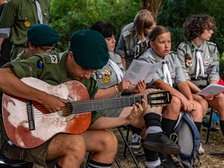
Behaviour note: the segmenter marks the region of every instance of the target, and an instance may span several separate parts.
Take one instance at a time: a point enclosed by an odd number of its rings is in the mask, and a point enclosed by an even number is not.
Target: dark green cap
[[[60,37],[58,33],[52,28],[49,26],[45,24],[34,24],[30,26],[27,31],[27,35],[28,41],[30,41],[33,45],[40,46],[52,46],[56,44],[59,41]]]
[[[107,63],[109,59],[109,57],[107,45],[105,40],[103,36],[98,32],[94,30],[81,30],[72,34],[70,46],[70,48],[74,56],[74,58],[77,64],[78,64],[84,68],[89,69],[94,69],[94,70],[98,69],[102,69]]]

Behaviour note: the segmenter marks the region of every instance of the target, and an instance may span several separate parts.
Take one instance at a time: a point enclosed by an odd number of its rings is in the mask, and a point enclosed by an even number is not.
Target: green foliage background
[[[112,23],[116,27],[117,33],[117,38],[118,38],[121,28],[128,23],[133,21],[133,19],[137,11],[140,10],[140,0],[59,0],[52,0],[51,11],[51,17],[50,24],[62,35],[61,44],[58,44],[59,50],[63,50],[67,49],[67,43],[72,32],[81,29],[88,29],[92,23],[99,20],[103,20]],[[216,43],[221,53],[224,51],[224,14],[223,10],[224,6],[223,0],[165,0],[161,8],[158,18],[158,24],[163,25],[169,27],[172,33],[173,43],[173,49],[175,50],[177,45],[184,40],[182,33],[182,25],[186,18],[193,14],[208,14],[214,16],[217,22],[217,29],[213,37],[212,41]]]
[[[140,4],[139,0],[68,0],[52,0],[51,11],[51,16],[50,25],[58,31],[62,36],[61,42],[58,46],[61,51],[67,48],[67,42],[72,32],[82,29],[87,29],[96,21],[100,20],[109,22],[115,26],[117,31],[117,38],[119,35],[120,29],[125,25],[133,20],[136,13],[140,8]]]

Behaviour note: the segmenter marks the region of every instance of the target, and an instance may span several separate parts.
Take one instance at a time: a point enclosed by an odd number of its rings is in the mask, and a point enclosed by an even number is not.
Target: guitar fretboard
[[[83,113],[81,112],[97,111],[101,110],[114,109],[126,107],[131,106],[135,103],[137,102],[141,102],[142,97],[140,96],[132,96],[128,97],[114,98],[107,99],[93,100],[89,100],[85,101],[85,100],[71,102],[72,108],[73,109],[71,113],[74,114]]]

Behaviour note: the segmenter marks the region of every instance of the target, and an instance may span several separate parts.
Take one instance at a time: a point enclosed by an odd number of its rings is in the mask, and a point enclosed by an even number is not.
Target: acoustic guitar
[[[130,106],[137,102],[141,102],[142,96],[126,96],[118,98],[114,98],[95,100],[89,100],[88,92],[83,84],[75,80],[66,82],[56,86],[52,86],[45,82],[35,78],[30,77],[21,79],[25,83],[28,85],[45,92],[59,97],[65,99],[69,100],[65,107],[60,111],[52,113],[48,113],[47,109],[42,105],[38,103],[5,94],[3,94],[2,103],[2,114],[4,127],[7,135],[11,142],[17,146],[24,148],[33,148],[42,144],[51,138],[56,134],[61,133],[76,134],[80,134],[87,130],[89,127],[91,119],[91,112],[101,110],[121,108]],[[167,105],[171,100],[171,96],[169,92],[160,91],[147,94],[148,103],[153,106]]]

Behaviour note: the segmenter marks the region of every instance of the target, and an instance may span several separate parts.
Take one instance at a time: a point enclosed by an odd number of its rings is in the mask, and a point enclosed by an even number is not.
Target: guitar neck
[[[99,111],[101,110],[116,109],[131,106],[135,103],[137,102],[141,102],[142,97],[140,96],[132,96],[128,97],[114,98],[107,99],[93,100],[89,100],[85,101],[85,100],[70,102],[72,106],[72,110],[73,109],[71,113],[73,114],[84,113],[82,112]]]

